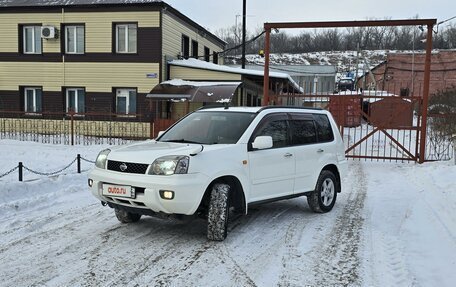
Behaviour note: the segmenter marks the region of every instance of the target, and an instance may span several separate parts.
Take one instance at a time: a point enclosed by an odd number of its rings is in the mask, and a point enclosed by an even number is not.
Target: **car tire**
[[[320,174],[317,182],[315,190],[310,193],[307,197],[307,201],[309,206],[311,210],[317,213],[323,213],[331,211],[335,204],[337,196],[339,185],[337,181],[336,177],[331,171],[327,170],[323,170]]]
[[[231,188],[230,185],[222,183],[215,183],[212,188],[210,198],[208,214],[207,237],[209,240],[216,241],[222,241],[226,238],[227,234],[227,230],[229,215],[230,191]]]
[[[139,214],[128,212],[124,210],[116,208],[115,209],[115,214],[118,220],[122,223],[131,223],[139,221],[141,217],[141,215]]]

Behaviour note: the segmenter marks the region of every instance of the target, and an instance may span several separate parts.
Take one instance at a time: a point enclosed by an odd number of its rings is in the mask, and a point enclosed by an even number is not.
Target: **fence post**
[[[81,158],[80,154],[77,154],[77,171],[80,175],[81,171]]]
[[[22,182],[23,180],[23,163],[21,162],[20,161],[18,166],[19,174],[19,181]]]
[[[150,132],[149,130],[150,134],[150,139],[153,139],[154,137],[154,120],[152,117],[149,123],[150,125]]]
[[[74,111],[72,111],[70,112],[71,128],[71,144],[73,147],[74,143]]]
[[[452,135],[453,147],[453,155],[455,166],[456,164],[456,133]]]

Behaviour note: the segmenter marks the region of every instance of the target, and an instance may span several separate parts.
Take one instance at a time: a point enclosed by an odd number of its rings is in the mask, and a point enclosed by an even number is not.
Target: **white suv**
[[[189,114],[156,138],[158,139],[102,150],[97,157],[95,167],[89,174],[89,185],[94,196],[101,200],[103,204],[115,209],[116,216],[123,223],[138,221],[142,215],[198,215],[207,219],[207,237],[211,240],[224,240],[227,234],[228,219],[234,211],[246,214],[250,205],[306,195],[310,208],[316,212],[328,212],[333,208],[337,195],[341,190],[341,178],[345,173],[347,164],[342,140],[332,116],[326,110],[271,106],[267,107],[245,107],[203,108]]]

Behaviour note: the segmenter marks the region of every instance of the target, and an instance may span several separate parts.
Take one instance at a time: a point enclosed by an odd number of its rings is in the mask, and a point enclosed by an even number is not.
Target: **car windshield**
[[[199,111],[189,115],[180,121],[159,138],[158,141],[163,142],[195,143],[202,144],[235,144],[255,117],[254,113],[220,111]]]

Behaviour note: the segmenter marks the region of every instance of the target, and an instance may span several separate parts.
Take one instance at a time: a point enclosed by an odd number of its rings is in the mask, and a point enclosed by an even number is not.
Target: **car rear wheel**
[[[229,214],[230,185],[223,183],[215,183],[212,188],[210,198],[208,214],[207,237],[209,240],[218,241],[222,241],[226,238],[227,234],[227,228],[228,224]]]
[[[311,194],[307,196],[307,201],[312,211],[319,213],[323,213],[331,211],[335,204],[339,185],[335,176],[330,170],[324,170],[320,173],[315,190]]]
[[[139,214],[128,212],[124,210],[116,208],[115,209],[115,214],[118,220],[122,223],[131,223],[139,221],[141,217],[141,215]]]

